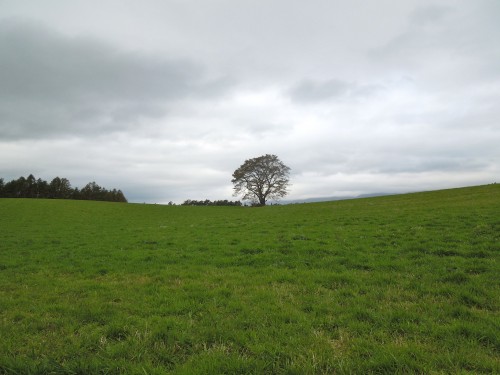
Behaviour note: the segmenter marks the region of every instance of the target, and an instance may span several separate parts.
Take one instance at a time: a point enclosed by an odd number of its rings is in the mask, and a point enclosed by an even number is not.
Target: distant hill
[[[323,202],[343,200],[353,199],[366,198],[374,197],[391,195],[395,195],[397,193],[385,193],[382,192],[378,193],[374,193],[364,194],[356,196],[345,196],[339,197],[341,196],[319,197],[302,199],[290,200],[282,200],[278,202],[281,204],[291,204],[306,203]]]

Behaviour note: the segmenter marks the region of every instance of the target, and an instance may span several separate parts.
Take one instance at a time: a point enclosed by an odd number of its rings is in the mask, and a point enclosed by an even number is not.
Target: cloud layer
[[[52,0],[40,5],[4,0],[0,20],[0,176],[9,179],[32,173],[46,179],[60,174],[78,185],[94,180],[103,185],[122,189],[131,202],[164,202],[188,199],[231,199],[231,173],[246,159],[268,153],[277,154],[292,170],[291,199],[377,192],[401,192],[495,182],[500,175],[500,111],[497,103],[500,97],[500,27],[496,19],[500,9],[495,1],[421,1],[369,3],[359,0],[344,4],[320,0],[305,4],[299,1],[239,2],[110,1],[97,6],[85,1],[65,2]]]
[[[156,119],[163,117],[175,103],[186,99],[199,100],[205,97],[216,97],[228,89],[228,82],[221,80],[208,80],[204,77],[201,65],[190,61],[172,58],[142,55],[117,49],[107,44],[91,38],[71,38],[39,25],[24,21],[9,20],[0,23],[0,48],[2,55],[0,62],[0,79],[2,83],[0,94],[0,111],[2,119],[0,126],[0,137],[13,139],[58,137],[70,135],[93,135],[116,131],[130,131],[139,124],[143,118]]]

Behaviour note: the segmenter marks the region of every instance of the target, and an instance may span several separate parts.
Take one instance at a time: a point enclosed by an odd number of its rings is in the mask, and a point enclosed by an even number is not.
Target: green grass
[[[500,184],[470,188],[335,202],[257,208],[229,207],[185,207],[80,201],[0,199],[0,374],[165,374],[317,374],[500,373],[500,304]]]

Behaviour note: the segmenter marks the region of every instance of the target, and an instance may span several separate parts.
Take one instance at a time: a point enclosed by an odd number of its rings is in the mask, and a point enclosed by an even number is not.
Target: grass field
[[[0,374],[165,374],[317,374],[500,373],[500,184],[478,187],[334,202],[256,208],[234,207],[189,207],[58,200],[0,199]]]

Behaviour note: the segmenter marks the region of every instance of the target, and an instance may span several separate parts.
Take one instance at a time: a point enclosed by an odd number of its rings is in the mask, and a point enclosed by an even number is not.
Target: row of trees
[[[211,201],[207,199],[205,200],[191,200],[189,199],[185,201],[180,205],[187,206],[242,206],[242,203],[239,201],[235,201],[221,200]]]
[[[61,199],[92,200],[119,202],[128,202],[121,190],[114,189],[108,190],[100,186],[94,182],[90,182],[81,189],[71,187],[70,180],[63,178],[55,177],[50,183],[39,178],[37,179],[31,174],[26,178],[24,177],[4,183],[3,178],[0,178],[0,198],[38,198]]]
[[[267,154],[262,156],[246,160],[240,167],[233,172],[232,179],[234,195],[242,195],[244,200],[250,201],[252,205],[265,205],[269,199],[277,200],[284,197],[288,194],[290,168],[283,163],[276,155]],[[110,191],[101,187],[94,182],[88,183],[83,189],[73,188],[67,179],[56,177],[50,183],[36,178],[31,173],[27,178],[21,177],[6,183],[0,177],[0,197],[23,198],[41,198],[97,200],[120,202],[128,202],[120,190],[114,189]],[[207,199],[203,201],[191,200],[184,201],[181,205],[198,206],[241,206],[242,202],[225,200],[211,201]]]

